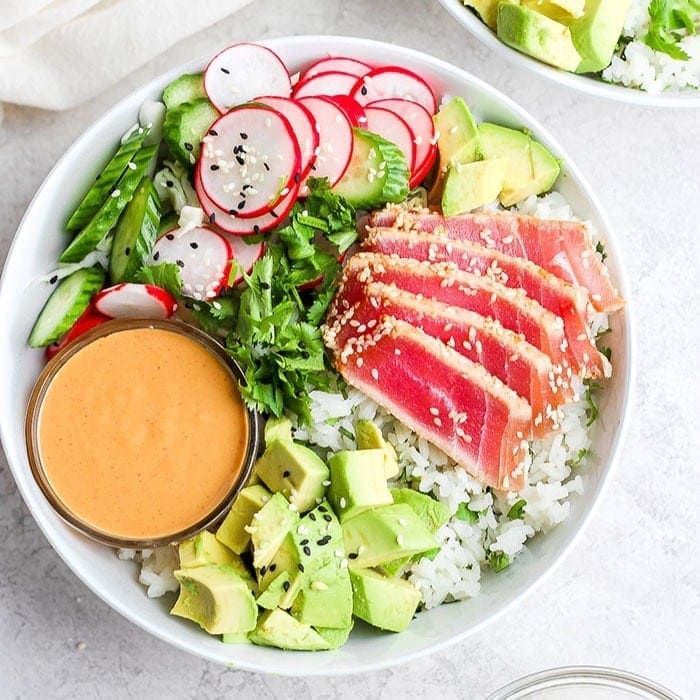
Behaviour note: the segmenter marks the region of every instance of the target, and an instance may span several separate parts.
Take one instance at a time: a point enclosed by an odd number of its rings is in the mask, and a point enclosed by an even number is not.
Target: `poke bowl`
[[[604,67],[596,66],[597,73],[577,73],[574,66],[564,70],[532,56],[525,45],[519,50],[499,39],[493,19],[490,26],[462,0],[438,0],[463,28],[500,57],[562,86],[602,98],[633,104],[662,107],[700,107],[700,95],[698,86],[697,49],[693,47],[691,59],[677,60],[689,52],[676,53],[677,39],[671,41],[668,50],[675,55],[675,59],[667,53],[652,48],[645,41],[649,25],[646,0],[634,0],[629,6],[628,17],[618,43],[610,46],[611,53]],[[680,84],[674,76],[687,71]],[[698,41],[696,36],[691,36],[687,41]],[[534,10],[538,3],[531,3]],[[680,90],[678,84],[684,85]]]
[[[86,325],[132,314],[161,319],[173,312],[177,290],[167,291],[168,283],[154,265],[171,259],[181,271],[179,305],[186,321],[200,325],[223,344],[245,372],[250,365],[258,371],[265,353],[249,353],[246,344],[229,345],[229,339],[245,331],[239,329],[225,339],[216,313],[204,320],[199,309],[218,312],[234,298],[239,318],[243,308],[249,319],[261,313],[260,300],[283,283],[269,271],[263,276],[265,262],[276,250],[274,264],[286,259],[282,243],[266,240],[267,249],[262,258],[255,255],[239,269],[230,263],[243,258],[227,249],[225,277],[227,285],[255,290],[254,304],[249,296],[218,295],[223,282],[214,290],[208,276],[199,288],[202,274],[211,275],[210,265],[199,265],[193,255],[205,245],[215,260],[216,246],[208,247],[206,236],[231,236],[225,229],[215,229],[216,221],[225,217],[227,211],[254,205],[217,179],[218,147],[205,139],[200,153],[191,160],[215,157],[205,165],[215,174],[210,193],[238,197],[234,206],[212,207],[211,195],[194,182],[205,216],[180,203],[180,216],[169,233],[151,241],[149,274],[107,287],[103,246],[93,249],[88,267],[58,267],[56,262],[91,226],[83,227],[66,250],[65,225],[114,153],[133,138],[148,136],[154,123],[153,101],[160,101],[165,88],[212,65],[225,76],[229,66],[221,61],[227,52],[191,62],[164,74],[117,104],[75,142],[53,169],[27,209],[8,256],[0,288],[0,308],[7,323],[1,341],[3,358],[0,410],[2,440],[12,472],[28,508],[52,546],[82,581],[118,612],[152,634],[185,651],[213,661],[256,672],[295,675],[331,675],[366,671],[404,662],[467,637],[523,600],[525,594],[544,579],[579,537],[592,514],[613,469],[623,437],[634,382],[633,333],[628,287],[618,246],[610,224],[590,185],[553,138],[526,112],[490,86],[447,63],[415,51],[384,43],[346,37],[300,36],[232,47],[233,51],[257,52],[261,45],[268,48],[297,85],[307,85],[312,76],[297,82],[296,73],[312,69],[320,60],[352,61],[379,75],[394,70],[412,85],[402,94],[379,94],[386,106],[406,108],[388,103],[436,99],[424,109],[437,112],[436,121],[450,137],[467,134],[469,144],[476,139],[481,145],[469,161],[460,143],[460,160],[430,167],[432,177],[420,171],[410,140],[405,147],[413,156],[396,155],[398,147],[362,127],[367,117],[375,116],[375,130],[399,138],[405,127],[382,108],[372,109],[369,99],[360,105],[360,126],[350,129],[355,138],[351,150],[368,138],[370,145],[356,162],[349,155],[344,171],[359,170],[360,178],[354,181],[365,197],[376,197],[376,178],[387,184],[387,172],[397,175],[389,186],[390,198],[368,216],[366,203],[339,173],[330,193],[323,182],[298,178],[291,186],[296,195],[304,183],[309,188],[305,199],[288,212],[278,212],[277,222],[289,221],[281,238],[286,247],[298,232],[314,218],[317,229],[325,226],[352,239],[353,247],[330,255],[342,278],[326,296],[327,314],[322,336],[327,348],[327,371],[342,375],[346,384],[326,386],[312,372],[302,376],[310,383],[306,406],[311,420],[295,418],[283,396],[283,407],[293,420],[268,420],[264,449],[249,487],[268,494],[246,520],[248,525],[233,532],[234,538],[245,537],[240,556],[233,554],[238,544],[222,533],[230,516],[204,540],[198,540],[186,551],[172,547],[138,553],[132,548],[118,551],[89,539],[64,522],[52,508],[32,476],[24,438],[25,411],[32,388],[45,363],[45,354],[27,345],[29,336],[34,345],[49,346],[49,353],[64,353],[72,331],[88,317]],[[611,314],[586,309],[596,319],[592,333],[606,337],[601,351],[585,344],[582,364],[595,363],[602,388],[591,395],[592,376],[587,376],[585,386],[576,388],[567,379],[567,364],[547,375],[551,362],[546,354],[524,342],[525,334],[503,329],[508,317],[495,310],[485,318],[473,311],[454,310],[446,303],[430,300],[434,314],[456,314],[453,326],[467,318],[480,328],[468,327],[462,345],[464,357],[454,349],[455,342],[446,337],[444,343],[422,332],[423,324],[412,325],[397,318],[398,310],[380,317],[378,331],[364,349],[366,358],[389,339],[395,342],[383,365],[362,368],[357,340],[350,342],[351,352],[338,340],[343,333],[364,332],[362,326],[377,327],[377,319],[341,318],[346,309],[343,293],[351,293],[353,265],[362,284],[352,293],[364,294],[364,282],[382,287],[386,267],[403,266],[406,277],[428,271],[438,277],[435,295],[453,286],[446,276],[457,276],[471,291],[463,297],[477,300],[484,296],[472,290],[485,288],[488,293],[485,303],[495,308],[523,305],[520,314],[534,314],[559,345],[550,351],[571,358],[568,340],[561,336],[563,324],[543,308],[530,301],[522,289],[511,290],[503,270],[512,270],[512,279],[533,279],[533,269],[557,292],[568,296],[574,306],[583,289],[537,267],[521,253],[502,254],[498,245],[510,245],[510,238],[497,228],[504,221],[524,241],[547,241],[552,233],[578,241],[578,256],[591,261],[579,269],[580,276],[595,271],[591,285],[601,284],[600,293],[593,293],[590,302],[604,309],[608,292]],[[488,400],[498,445],[509,448],[489,457],[471,452],[468,417],[430,405],[427,421],[419,422],[411,406],[418,393],[403,398],[402,404],[393,384],[381,384],[377,377],[399,372],[412,361],[413,371],[402,375],[401,387],[419,379],[424,387],[438,379],[438,375],[456,368],[481,401]],[[542,415],[536,423],[528,402],[499,379],[495,378],[478,362],[467,359],[468,353],[487,342],[487,336],[500,347],[518,347],[518,351],[502,362],[511,368],[525,356],[542,365],[549,398],[555,404],[557,394],[578,395],[568,415],[546,410],[544,419],[554,425],[551,436],[542,426]],[[234,156],[243,153],[250,172],[263,173],[240,147],[242,142],[253,143],[253,133],[273,133],[277,118],[281,134],[288,134],[289,120],[279,119],[276,111],[254,102],[216,116],[218,127],[208,125],[204,131],[213,139],[227,133],[226,120],[247,119],[244,132],[236,122]],[[284,597],[297,582],[308,599],[335,588],[336,578],[349,582],[352,577],[352,591],[344,603],[356,617],[352,632],[302,620],[326,611],[297,602],[282,608]],[[520,145],[518,152],[526,152],[529,164],[541,163],[546,174],[534,180],[528,164],[526,178],[512,185],[526,188],[506,199],[503,193],[511,162],[507,156],[485,155],[489,129]],[[226,579],[245,600],[250,626],[227,635],[220,622],[231,615],[221,613],[218,584],[196,578],[204,570]],[[297,464],[295,451],[304,450],[312,464],[304,463],[304,476],[319,474],[310,500],[289,486],[290,473],[272,453],[282,450],[287,461]],[[317,548],[330,544],[334,580],[315,580],[308,586],[300,560],[289,554],[296,547],[298,556],[316,557]],[[434,260],[434,244],[446,255],[467,250],[487,260],[489,267],[499,267],[503,289],[490,274],[466,273],[452,259]],[[263,512],[273,501],[285,507],[274,516],[288,523],[289,532],[275,544],[280,549],[269,554],[269,541],[257,534]],[[412,190],[414,201],[404,203],[410,187],[428,182],[425,178],[443,179],[442,215],[437,208],[426,209],[427,190]],[[368,454],[376,461],[369,479],[374,485],[368,494],[344,488],[345,481],[353,481],[351,464],[362,462],[359,469],[366,469]],[[389,586],[405,598],[403,604],[388,612],[372,608],[373,586]],[[330,212],[342,219],[347,208],[360,217],[361,246],[345,228],[332,228]],[[320,297],[325,287],[307,270],[294,287],[312,298],[306,313]],[[73,307],[85,294],[48,294],[52,289],[65,289],[76,274],[83,284],[87,269],[90,294],[77,312]],[[431,243],[428,258],[420,263],[399,246],[406,236]],[[253,250],[261,243],[254,222],[261,220],[257,214],[247,219],[230,214],[229,227],[249,226]],[[437,523],[431,530],[406,503],[426,499]],[[473,241],[450,237],[450,230],[461,231],[475,221],[480,222],[477,238],[486,244],[478,249]],[[141,172],[140,177],[161,180],[160,193],[175,188],[176,173],[171,170],[163,176],[153,170]],[[186,595],[205,589],[214,601],[214,619]],[[444,200],[444,191],[462,181],[462,169],[474,174],[473,182],[482,182],[484,187],[455,188],[454,199]],[[441,140],[437,129],[429,140],[432,162],[447,153],[449,139]],[[347,101],[330,102],[323,96],[321,108],[328,111],[330,103],[343,106],[342,113],[331,112],[333,125],[350,121]],[[273,614],[291,626],[282,644],[276,630],[260,625]],[[56,328],[69,296],[73,318],[55,344]],[[359,76],[357,105],[368,92],[381,90],[381,77],[373,83]],[[248,402],[259,374],[253,373],[239,387]],[[318,541],[307,541],[317,519],[329,522]],[[121,192],[112,185],[102,205],[117,207]],[[270,413],[270,393],[256,397],[260,414]],[[380,529],[366,541],[362,532],[364,521],[379,523]],[[425,297],[398,289],[407,305],[425,302]],[[223,94],[215,80],[211,97],[238,95],[226,81]],[[460,441],[445,440],[443,422],[453,424]],[[279,581],[275,592],[270,575],[276,567],[290,577]],[[375,158],[374,147],[387,162],[372,172],[367,169]],[[572,344],[596,342],[588,332],[571,337]],[[394,555],[377,555],[374,542],[381,539]],[[369,314],[375,303],[374,294],[358,299]],[[534,247],[527,254],[554,268],[557,261],[543,259]],[[388,303],[398,304],[392,297],[396,281],[384,285]],[[497,421],[498,407],[505,405],[508,411],[506,423]],[[454,467],[462,455],[470,465],[470,473]],[[82,426],[91,416],[76,410],[75,421]],[[248,571],[245,578],[231,569],[236,561]],[[267,594],[265,603],[250,596],[246,580],[258,596]],[[108,239],[115,249],[122,223]],[[288,151],[298,168],[301,148]],[[120,206],[139,205],[138,192]],[[423,543],[407,550],[406,540],[414,542],[419,534]],[[187,165],[192,148],[182,149],[182,161]],[[376,279],[361,279],[364,269],[376,273]],[[286,156],[284,148],[275,146],[280,164]],[[322,172],[330,166],[320,159],[314,165]],[[85,439],[75,442],[76,450],[88,449]],[[273,168],[278,166],[258,152],[259,158]],[[438,364],[422,369],[421,358]],[[140,165],[125,166],[123,178]],[[318,651],[283,651],[279,646]],[[288,196],[282,188],[273,195],[278,199]],[[62,297],[58,314],[52,298]],[[145,148],[142,137],[133,159]],[[376,464],[384,465],[381,476],[377,481]],[[299,268],[290,263],[287,274],[295,274]],[[395,509],[393,525],[387,520],[390,509]],[[451,389],[448,383],[441,391],[450,398]],[[365,438],[360,440],[360,420],[364,425]],[[133,123],[141,110],[141,128]],[[405,529],[408,521],[417,522],[413,530]],[[286,560],[275,558],[286,547]],[[403,350],[402,362],[391,359],[400,356],[399,341]],[[157,168],[177,168],[159,161]],[[333,148],[324,150],[331,163]],[[540,441],[530,442],[533,429]],[[398,245],[401,253],[391,252],[391,245]],[[573,275],[562,266],[559,275]],[[173,609],[177,589],[181,598]],[[243,642],[249,631],[252,644]],[[400,426],[392,413],[407,424]],[[287,432],[294,428],[294,443]],[[348,507],[355,512],[344,519]],[[399,559],[396,570],[387,569]],[[317,124],[330,123],[321,116]],[[392,532],[389,542],[382,532]],[[192,620],[214,633],[208,634]],[[396,193],[390,190],[401,179]],[[357,201],[357,212],[348,204]],[[344,361],[342,355],[350,355],[351,362]],[[252,557],[264,557],[258,565]],[[458,213],[447,217],[448,208]],[[158,194],[163,202],[170,195]],[[109,367],[118,372],[118,362]],[[501,461],[510,465],[504,472]],[[412,156],[413,168],[406,167]],[[503,436],[510,432],[511,443]],[[199,238],[191,238],[204,228]],[[503,368],[492,366],[493,373]],[[419,399],[413,405],[421,408]]]

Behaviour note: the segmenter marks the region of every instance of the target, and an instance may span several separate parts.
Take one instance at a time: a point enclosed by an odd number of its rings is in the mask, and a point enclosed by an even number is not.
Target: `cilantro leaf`
[[[487,555],[487,561],[494,572],[497,573],[505,569],[510,565],[511,561],[510,557],[503,552],[492,552]]]
[[[648,32],[643,38],[644,43],[654,50],[662,52],[677,60],[688,61],[690,56],[677,44],[685,37],[695,35],[698,29],[697,25],[700,20],[700,2],[696,0],[651,0],[648,10],[650,20]]]
[[[179,297],[182,291],[182,281],[178,266],[174,263],[161,263],[156,265],[145,266],[138,271],[134,279],[135,283],[150,284],[163,288],[174,296]]]
[[[528,502],[524,499],[519,499],[512,505],[507,514],[507,517],[511,519],[521,519],[523,515],[524,509]]]
[[[469,509],[467,503],[463,502],[464,503],[460,503],[454,516],[456,518],[470,523],[474,523],[478,521],[479,517],[478,513]]]
[[[566,465],[573,469],[578,468],[583,462],[589,452],[588,448],[581,448],[578,452],[575,458],[566,461]]]

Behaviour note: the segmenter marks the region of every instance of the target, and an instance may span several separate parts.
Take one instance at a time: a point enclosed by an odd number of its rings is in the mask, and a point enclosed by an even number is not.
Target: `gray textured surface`
[[[183,43],[92,102],[64,115],[8,107],[0,133],[0,171],[2,178],[2,217],[0,221],[0,257],[3,261],[22,212],[53,163],[82,130],[127,92],[173,65],[236,39],[311,33],[349,34],[393,41],[448,59],[494,84],[539,117],[569,151],[596,188],[617,229],[630,273],[639,329],[639,385],[631,429],[617,475],[585,537],[554,575],[515,612],[456,647],[405,666],[379,673],[339,679],[289,679],[257,676],[209,664],[173,649],[126,622],[84,587],[48,546],[21,501],[3,458],[0,466],[0,697],[145,697],[210,698],[237,695],[244,698],[417,697],[476,698],[521,675],[561,664],[609,664],[647,675],[688,697],[700,697],[700,616],[697,483],[699,370],[700,188],[697,171],[700,148],[700,115],[696,112],[646,110],[608,103],[570,93],[497,61],[465,34],[440,8],[424,0],[301,0],[291,3],[257,0],[243,12]]]

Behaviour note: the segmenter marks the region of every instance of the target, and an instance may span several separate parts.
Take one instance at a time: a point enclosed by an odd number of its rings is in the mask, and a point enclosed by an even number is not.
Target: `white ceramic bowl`
[[[550,66],[512,48],[501,42],[493,31],[459,0],[438,0],[464,28],[501,57],[563,86],[599,97],[626,103],[646,106],[669,107],[700,107],[700,90],[671,93],[651,93],[638,89],[630,88],[617,84],[610,84],[589,76],[575,74]]]
[[[574,501],[570,518],[545,537],[536,538],[515,564],[501,574],[485,579],[482,594],[472,600],[445,606],[420,615],[402,635],[386,635],[358,624],[348,644],[336,652],[294,653],[249,645],[225,645],[187,622],[168,615],[166,600],[149,600],[137,579],[135,565],[118,560],[113,550],[90,541],[65,525],[54,513],[30,475],[24,441],[23,424],[27,397],[43,363],[43,353],[27,348],[26,338],[47,294],[46,286],[31,282],[52,269],[66,240],[61,227],[86,186],[90,183],[122,133],[134,122],[140,104],[147,98],[158,98],[164,86],[179,74],[200,69],[205,60],[197,60],[166,73],[121,101],[80,137],[54,167],[27,210],[10,251],[0,285],[0,317],[4,322],[0,341],[0,421],[2,441],[17,484],[33,516],[59,555],[96,594],[126,617],[158,637],[198,656],[253,671],[295,675],[356,673],[403,662],[460,640],[521,601],[523,594],[543,579],[580,535],[609,476],[620,445],[633,383],[632,334],[629,308],[616,317],[610,342],[615,356],[615,375],[605,391],[595,437],[595,460],[584,476],[585,494]],[[483,82],[446,63],[416,51],[363,39],[314,36],[300,36],[263,42],[279,54],[292,71],[328,53],[354,56],[371,63],[397,64],[415,70],[428,79],[438,93],[462,94],[479,118],[528,129],[562,160],[562,174],[558,187],[580,215],[593,221],[607,240],[608,261],[614,281],[625,296],[629,296],[616,239],[592,189],[556,141],[524,110]]]

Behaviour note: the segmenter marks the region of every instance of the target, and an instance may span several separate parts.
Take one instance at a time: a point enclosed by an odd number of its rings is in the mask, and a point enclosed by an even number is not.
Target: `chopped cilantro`
[[[566,465],[572,469],[575,469],[579,467],[588,454],[588,448],[581,448],[578,452],[575,458],[566,461]]]
[[[510,557],[503,552],[490,552],[487,557],[488,562],[493,571],[497,573],[505,569],[510,565],[511,561]]]
[[[478,513],[469,509],[467,503],[462,502],[464,503],[460,503],[458,507],[454,517],[460,520],[462,520],[470,523],[474,523],[478,521],[479,517]]]
[[[521,519],[523,515],[524,509],[528,502],[524,499],[519,499],[512,505],[507,514],[507,517],[511,519]]]
[[[351,432],[342,426],[339,426],[338,430],[340,434],[351,440],[355,440],[355,437],[352,432]]]
[[[651,0],[648,9],[650,20],[648,31],[643,40],[650,48],[664,53],[677,60],[685,61],[689,59],[688,55],[678,44],[684,37],[696,35],[700,17],[700,2],[696,0]]]
[[[606,260],[607,256],[604,245],[600,240],[596,244],[595,249],[596,253],[597,253],[601,256],[601,260],[604,261]]]
[[[598,383],[587,378],[584,382],[586,389],[584,400],[586,405],[587,427],[590,427],[597,419],[599,414],[599,410],[597,402],[597,393],[602,386]]]
[[[174,296],[179,297],[182,290],[182,282],[178,266],[174,263],[161,263],[156,265],[144,266],[137,272],[134,281],[139,283],[155,285],[164,289]]]
[[[601,346],[600,351],[603,356],[605,356],[608,361],[611,361],[612,355],[612,350],[610,347],[606,346]]]

